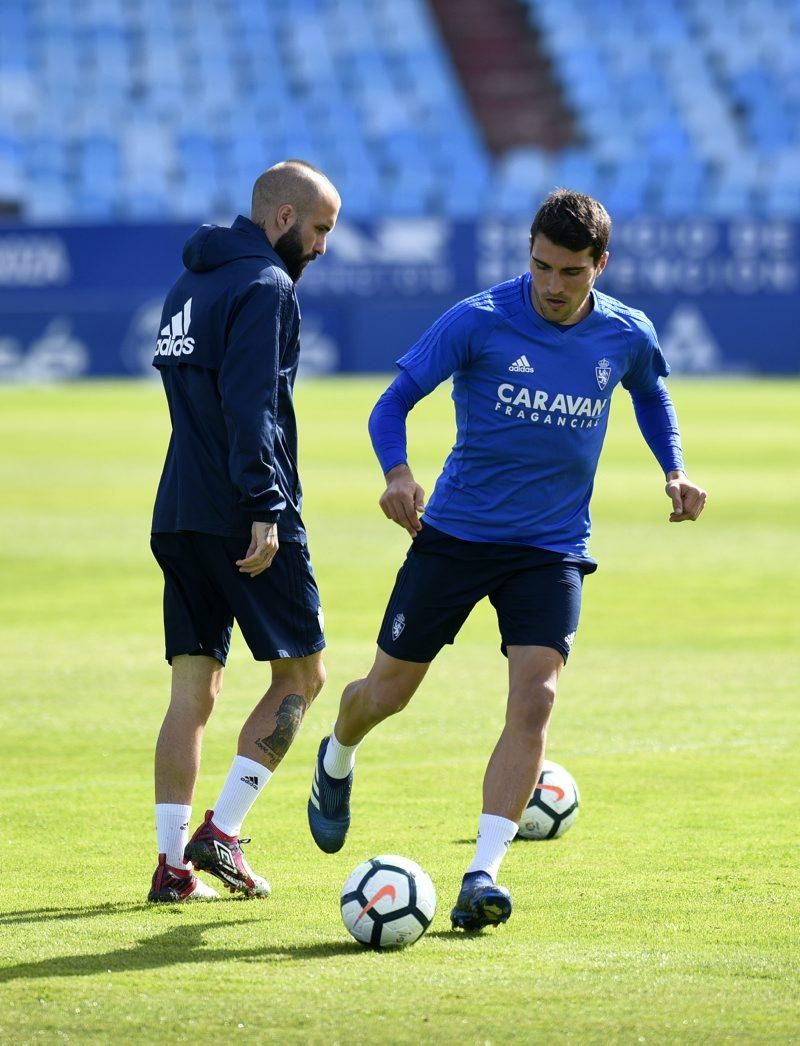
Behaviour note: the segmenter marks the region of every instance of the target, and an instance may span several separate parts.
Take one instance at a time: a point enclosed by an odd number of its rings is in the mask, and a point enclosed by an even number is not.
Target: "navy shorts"
[[[245,557],[249,538],[234,538],[184,531],[151,535],[151,549],[164,574],[164,628],[167,661],[180,654],[209,655],[225,665],[229,650],[233,623],[235,619],[254,658],[261,661],[307,656],[324,648],[323,619],[319,595],[306,545],[295,542],[282,543],[270,567],[255,577],[240,573],[234,562]]]
[[[561,553],[526,546],[465,541],[443,533],[426,524],[414,538],[389,600],[377,642],[380,649],[394,658],[423,664],[432,661],[445,644],[451,644],[477,602],[487,596],[496,610],[504,655],[509,645],[538,645],[558,649],[566,663],[578,625],[584,575],[597,569],[595,562],[572,559]]]

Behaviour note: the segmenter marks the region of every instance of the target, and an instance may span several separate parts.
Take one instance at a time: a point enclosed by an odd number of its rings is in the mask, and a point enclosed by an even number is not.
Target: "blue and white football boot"
[[[325,737],[320,744],[311,792],[307,807],[309,824],[312,836],[320,849],[327,853],[336,853],[343,847],[350,824],[350,797],[353,779],[353,770],[344,779],[331,778],[324,769],[323,761],[329,738]]]
[[[453,929],[462,929],[468,932],[478,931],[485,927],[498,925],[508,920],[512,911],[512,900],[508,890],[496,884],[486,872],[478,871],[464,876],[455,907],[451,910],[451,922]]]

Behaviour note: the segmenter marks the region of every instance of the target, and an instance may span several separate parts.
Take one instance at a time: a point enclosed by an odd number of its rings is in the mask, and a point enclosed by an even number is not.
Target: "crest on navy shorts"
[[[597,362],[595,370],[597,382],[600,390],[604,390],[607,384],[611,374],[611,363],[607,358],[603,358]]]
[[[405,627],[405,619],[404,614],[398,613],[395,617],[392,624],[392,636],[393,640],[397,640]]]

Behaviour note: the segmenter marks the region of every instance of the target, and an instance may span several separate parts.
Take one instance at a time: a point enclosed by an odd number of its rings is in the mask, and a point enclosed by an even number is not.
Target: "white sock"
[[[482,813],[480,817],[475,857],[467,870],[467,874],[479,871],[485,871],[495,880],[501,863],[511,842],[518,830],[517,823],[501,816]]]
[[[183,869],[188,869],[189,865],[184,862],[183,857],[184,850],[189,838],[189,824],[191,816],[191,806],[176,804],[155,804],[158,851],[166,855],[166,863],[174,868]]]
[[[237,755],[234,759],[227,778],[214,808],[213,823],[225,835],[238,836],[243,822],[259,794],[272,776],[272,772],[261,764],[253,760]]]
[[[355,764],[355,755],[360,743],[352,746],[344,746],[337,739],[332,728],[323,760],[323,766],[326,773],[334,779],[342,779],[348,776]]]

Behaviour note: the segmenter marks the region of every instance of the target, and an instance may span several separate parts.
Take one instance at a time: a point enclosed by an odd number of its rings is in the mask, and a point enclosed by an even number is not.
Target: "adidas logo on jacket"
[[[194,350],[195,344],[194,339],[188,336],[191,319],[191,312],[192,298],[190,297],[183,306],[182,310],[173,315],[170,323],[163,327],[156,344],[155,355],[167,356],[172,355],[178,356],[191,354]]]

